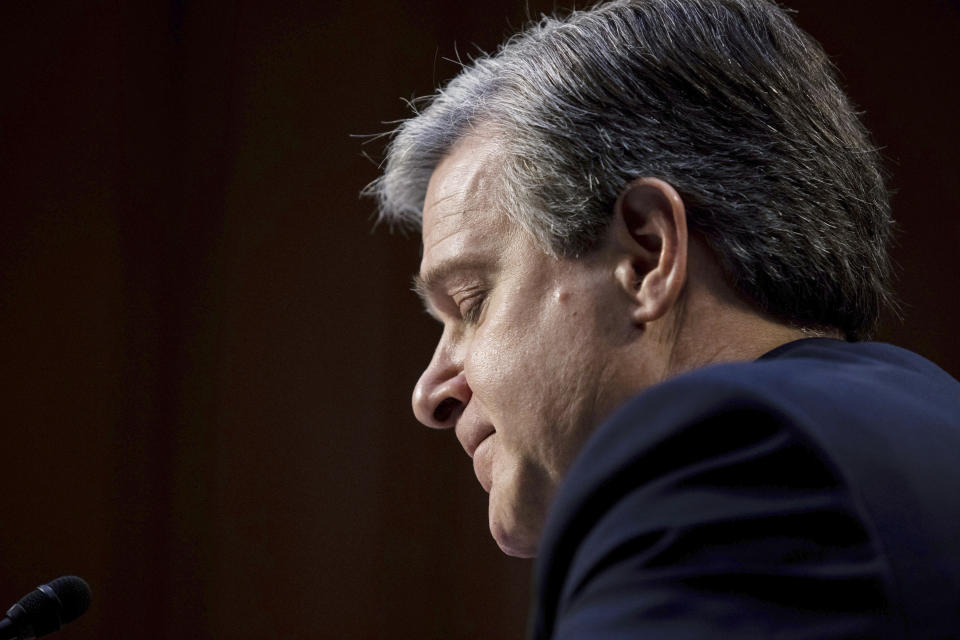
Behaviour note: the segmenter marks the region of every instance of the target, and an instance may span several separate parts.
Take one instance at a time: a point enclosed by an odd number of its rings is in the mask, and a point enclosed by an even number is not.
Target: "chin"
[[[489,526],[491,535],[503,553],[509,556],[520,558],[532,558],[536,556],[538,550],[542,526],[532,526],[515,517],[499,517],[495,507],[495,502],[491,499],[489,517]]]
[[[488,513],[489,530],[496,543],[505,555],[521,558],[532,558],[537,555],[552,495],[551,485],[534,465],[517,464],[497,474],[496,463],[502,462],[504,458],[495,458],[494,480],[489,494]]]
[[[503,553],[509,556],[519,558],[534,558],[537,554],[537,549],[538,545],[522,538],[513,536],[506,536],[501,532],[490,530],[497,544]]]

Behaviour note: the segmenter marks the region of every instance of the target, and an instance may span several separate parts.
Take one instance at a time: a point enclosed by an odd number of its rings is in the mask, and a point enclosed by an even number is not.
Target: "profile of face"
[[[555,258],[543,251],[528,233],[497,210],[497,142],[478,136],[463,138],[434,170],[426,195],[422,225],[423,256],[416,285],[429,311],[444,327],[432,359],[413,390],[413,408],[418,420],[432,428],[452,428],[470,458],[478,481],[489,494],[489,526],[494,539],[506,554],[527,557],[535,555],[549,506],[561,480],[588,436],[607,414],[637,390],[634,344],[638,338],[635,268],[637,259],[616,250],[616,243],[578,259]]]

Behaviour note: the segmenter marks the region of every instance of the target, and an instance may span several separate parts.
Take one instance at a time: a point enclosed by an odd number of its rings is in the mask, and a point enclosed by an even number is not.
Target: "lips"
[[[465,428],[461,422],[456,429],[458,439],[466,452],[472,459],[475,474],[484,490],[489,493],[492,483],[492,467],[494,436],[496,432],[491,425],[475,424]]]
[[[492,472],[494,445],[493,433],[481,441],[474,451],[473,457],[472,455],[474,471],[476,476],[484,490],[489,494],[492,484]]]
[[[491,427],[485,427],[481,426],[461,429],[458,424],[457,433],[457,437],[469,457],[473,458],[477,449],[482,442],[496,431]]]

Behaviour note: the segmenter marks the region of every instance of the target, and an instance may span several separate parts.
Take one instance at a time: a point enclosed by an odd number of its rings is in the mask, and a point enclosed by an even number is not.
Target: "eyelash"
[[[478,321],[484,305],[486,301],[486,295],[483,293],[479,293],[462,302],[473,301],[467,308],[460,311],[462,320],[468,324],[476,324]]]

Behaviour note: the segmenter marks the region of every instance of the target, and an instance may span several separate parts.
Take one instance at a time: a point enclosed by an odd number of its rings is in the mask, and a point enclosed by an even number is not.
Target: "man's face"
[[[423,213],[423,252],[418,285],[432,314],[443,323],[443,332],[431,362],[420,378],[413,395],[414,412],[422,423],[435,428],[455,427],[457,437],[473,460],[474,472],[489,496],[489,524],[493,537],[507,554],[520,556],[535,555],[547,511],[558,484],[589,433],[629,392],[625,372],[618,369],[618,353],[629,339],[630,328],[615,311],[627,296],[618,295],[610,262],[602,250],[586,258],[571,260],[548,257],[519,227],[507,219],[497,208],[497,145],[472,136],[461,141],[435,170],[429,185]]]

